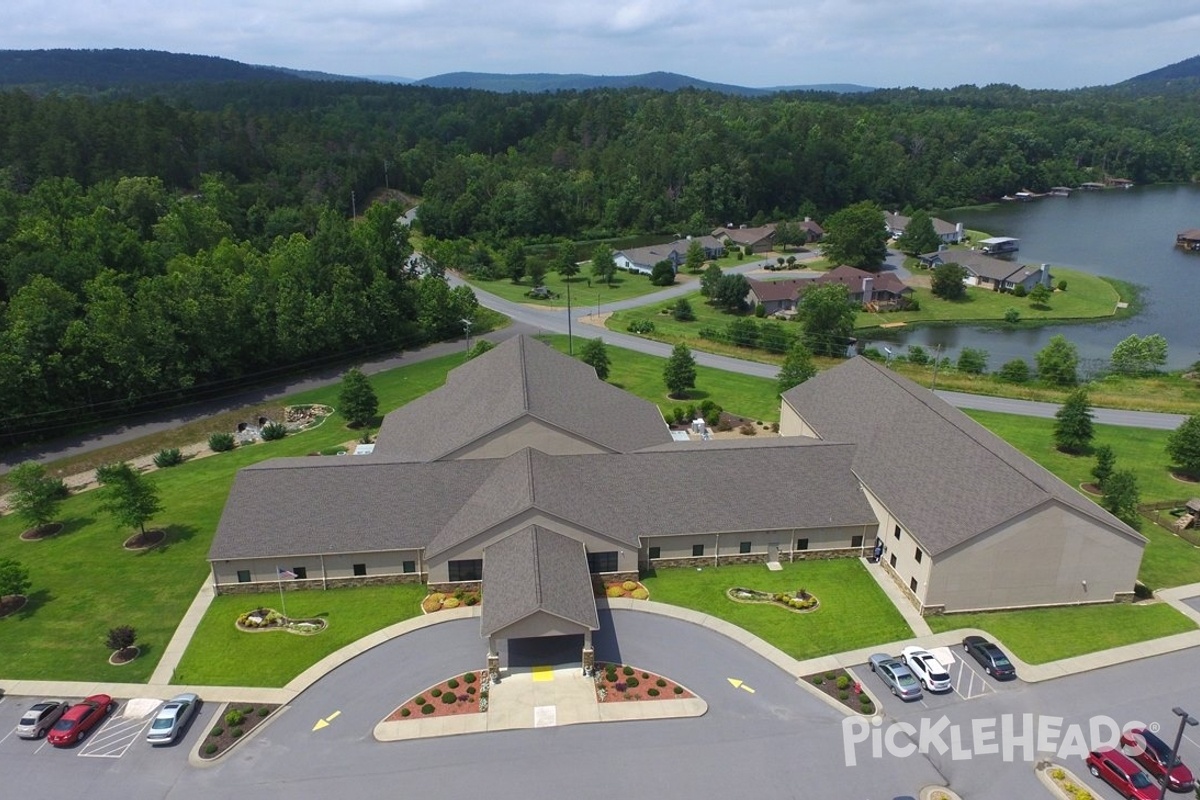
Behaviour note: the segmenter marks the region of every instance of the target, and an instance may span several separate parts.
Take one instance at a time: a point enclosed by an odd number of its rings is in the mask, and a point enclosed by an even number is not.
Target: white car
[[[932,653],[922,648],[911,646],[905,648],[902,652],[902,660],[925,688],[930,692],[947,691],[952,688],[951,678],[947,670]]]
[[[176,696],[166,702],[158,712],[149,729],[146,738],[152,745],[167,744],[173,743],[180,734],[188,721],[194,713],[199,702],[197,695],[190,693],[184,693]]]

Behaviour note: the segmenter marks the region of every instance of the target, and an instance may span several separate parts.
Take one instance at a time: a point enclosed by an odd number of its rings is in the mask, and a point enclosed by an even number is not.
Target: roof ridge
[[[542,588],[539,540],[539,527],[535,524],[530,526],[530,539],[532,551],[532,555],[533,573],[535,577],[534,583],[534,607],[539,610],[543,610],[543,605],[544,601]]]
[[[534,478],[533,448],[527,446],[523,449],[525,457],[527,491],[529,500],[530,507],[537,507],[536,486],[536,482]]]
[[[523,334],[518,337],[518,357],[520,368],[522,400],[522,405],[526,412],[530,410],[528,361],[526,351],[526,335]]]

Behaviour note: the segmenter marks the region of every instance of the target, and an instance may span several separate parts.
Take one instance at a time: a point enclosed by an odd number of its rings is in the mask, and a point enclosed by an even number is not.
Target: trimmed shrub
[[[660,692],[657,688],[650,688],[647,692],[648,696],[655,697],[659,696]]]
[[[210,735],[214,737],[220,736],[224,732],[224,728],[220,726],[216,726],[211,730]]]
[[[818,676],[813,677],[812,681],[815,685],[819,686],[823,684],[825,680],[823,676],[818,675]]]
[[[246,715],[241,710],[233,709],[226,713],[224,720],[226,724],[232,728],[233,727],[243,724]]]
[[[240,738],[243,734],[243,728],[238,727],[231,729],[230,734],[232,738],[236,739]]]
[[[479,603],[479,598],[474,595],[470,595],[465,598],[464,604],[468,607],[473,607]]]
[[[619,586],[611,586],[606,588],[606,595],[611,598],[615,598],[622,597],[625,591]]]
[[[1015,297],[1022,298],[1026,296],[1028,292],[1023,284],[1017,284],[1013,289],[1012,293]]]
[[[443,692],[440,688],[435,688],[430,691],[431,696],[436,697],[442,696]]]
[[[847,700],[849,696],[849,692],[844,690],[838,692],[838,696],[840,700]]]
[[[837,676],[835,672],[830,671],[825,673],[824,677],[829,680],[834,680]]]
[[[644,600],[649,598],[649,592],[644,588],[640,587],[633,590],[630,595],[633,599]]]
[[[472,700],[471,695],[465,693],[457,695],[457,699],[460,702],[466,702]]]
[[[454,704],[457,700],[457,696],[452,693],[448,692],[441,695],[441,701],[446,705],[450,705]]]
[[[153,462],[156,467],[163,469],[181,464],[184,460],[181,452],[179,448],[169,448],[161,450],[153,459]]]
[[[665,679],[660,678],[655,681],[655,685],[660,688],[664,688],[667,685]]]
[[[270,709],[264,707],[258,709],[257,714],[260,717],[266,717],[270,713]]]
[[[208,442],[209,448],[214,452],[224,452],[234,450],[236,443],[233,434],[229,433],[215,433],[210,435]]]
[[[622,588],[626,591],[633,592],[638,586],[637,582],[632,581],[626,581],[622,584]]]
[[[626,676],[630,676],[634,675],[634,669],[629,666],[623,666],[622,673]]]
[[[285,425],[275,422],[269,422],[261,428],[260,433],[261,438],[265,441],[273,441],[281,439],[287,435],[288,431]]]
[[[457,608],[461,602],[458,598],[454,597],[447,597],[442,603],[442,609],[450,609]]]
[[[841,675],[836,680],[836,685],[839,690],[848,688],[850,684],[850,678],[845,675]]]
[[[218,747],[215,743],[211,743],[206,746],[204,751],[206,755],[212,755],[216,753],[218,749]]]
[[[467,686],[466,691],[469,695],[474,695],[477,691],[475,686],[471,685],[472,686]]]
[[[683,688],[679,686],[675,686],[673,689],[674,694],[678,695],[683,693]]]
[[[452,678],[447,681],[447,687],[451,689],[456,689],[460,684],[457,679]]]
[[[426,715],[431,714],[435,711],[435,707],[431,704],[426,704],[422,705],[421,709],[421,713]]]
[[[411,715],[410,709],[406,708],[402,708],[399,714],[403,717],[407,717]]]
[[[475,673],[467,673],[463,675],[464,682],[470,684],[476,682],[476,677]]]
[[[414,701],[414,705],[421,706],[426,705],[426,699],[422,696],[418,696]]]
[[[634,688],[638,686],[639,682],[638,678],[634,677],[629,677],[626,679],[626,683],[629,688]]]

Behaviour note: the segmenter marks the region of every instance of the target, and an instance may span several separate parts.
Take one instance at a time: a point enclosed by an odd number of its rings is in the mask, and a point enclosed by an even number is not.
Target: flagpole
[[[284,595],[282,587],[282,572],[277,566],[277,579],[280,596],[282,614],[283,614],[285,625],[288,620],[286,609],[286,604],[284,599]]]

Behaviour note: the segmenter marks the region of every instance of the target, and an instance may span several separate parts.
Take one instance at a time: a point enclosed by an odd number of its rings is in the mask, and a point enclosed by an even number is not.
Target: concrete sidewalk
[[[197,628],[215,596],[215,590],[206,576],[203,583],[176,629],[150,679],[149,684],[169,684],[174,680],[176,668]]]
[[[896,582],[891,573],[880,563],[872,563],[866,558],[859,559],[867,573],[872,577],[888,597],[917,637],[933,635],[927,622]]]

